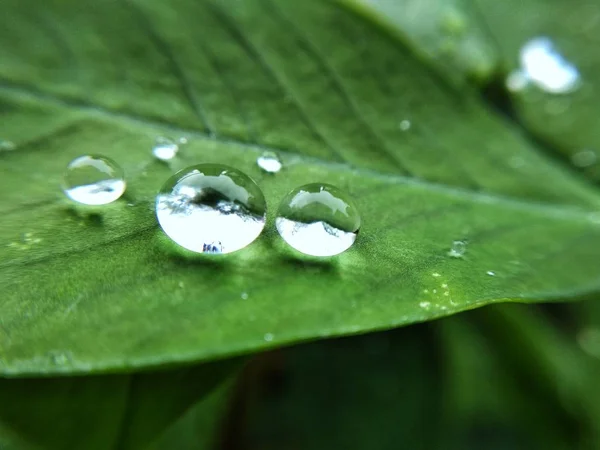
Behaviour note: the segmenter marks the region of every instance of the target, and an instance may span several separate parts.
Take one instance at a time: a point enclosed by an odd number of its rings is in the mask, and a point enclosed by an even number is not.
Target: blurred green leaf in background
[[[0,449],[251,449],[600,449],[600,198],[598,165],[600,94],[600,4],[590,0],[326,0],[146,0],[48,0],[1,0],[0,43],[0,376]],[[235,254],[206,258],[181,251],[161,231],[154,216],[154,196],[164,181],[179,169],[203,162],[227,164],[248,173],[264,191],[269,210],[267,228],[256,242]],[[324,260],[303,256],[286,247],[273,228],[279,200],[294,187],[318,181],[334,184],[354,196],[364,223],[355,246],[342,255]],[[70,160],[87,153],[109,156],[124,168],[129,188],[122,199],[93,212],[69,203],[60,192],[61,177]],[[552,77],[560,57],[578,77],[570,90],[545,89],[539,79],[514,81],[527,64],[544,64],[537,77]],[[151,148],[157,136],[187,139],[188,143],[168,165],[153,159]],[[284,167],[276,176],[261,172],[255,161],[265,150],[279,153]],[[553,51],[536,48],[532,58],[526,51],[544,41]]]

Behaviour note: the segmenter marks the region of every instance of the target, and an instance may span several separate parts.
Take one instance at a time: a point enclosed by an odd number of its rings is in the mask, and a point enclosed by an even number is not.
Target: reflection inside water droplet
[[[201,164],[184,169],[169,179],[162,188],[156,200],[156,212],[159,223],[166,234],[179,245],[189,250],[200,253],[230,253],[246,247],[258,237],[264,227],[266,218],[266,203],[261,190],[247,175],[236,169],[227,166],[214,164]]]
[[[295,249],[303,253],[314,256],[331,256],[336,255],[350,248],[356,240],[361,222],[357,209],[348,194],[331,185],[315,183],[299,187],[290,192],[281,202],[276,219],[276,228],[284,240]]]
[[[68,197],[77,202],[88,205],[102,205],[110,203],[120,198],[125,191],[126,187],[123,170],[113,161],[107,157],[90,155],[85,155],[77,158],[71,162],[68,166],[63,179],[63,190]]]

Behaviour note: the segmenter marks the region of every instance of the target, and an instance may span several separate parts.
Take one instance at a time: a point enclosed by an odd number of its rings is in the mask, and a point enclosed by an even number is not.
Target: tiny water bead
[[[291,246],[304,254],[323,257],[336,255],[343,252],[352,246],[355,241],[359,231],[361,223],[358,211],[348,194],[333,186],[326,184],[315,183],[302,186],[295,189],[282,200],[277,214],[276,223],[277,230],[285,241]]]
[[[156,214],[163,231],[175,242],[184,248],[199,253],[229,253],[242,249],[254,241],[263,230],[266,219],[266,203],[262,192],[253,180],[241,171],[224,165],[214,164],[200,164],[184,169],[168,179],[161,189],[156,200]]]
[[[453,258],[462,258],[466,252],[467,246],[466,242],[458,240],[454,241],[453,241],[452,245],[447,255]]]
[[[179,150],[179,147],[177,143],[171,139],[166,137],[161,136],[156,138],[152,151],[154,157],[162,161],[169,161],[173,159],[176,155]]]
[[[63,189],[66,195],[71,199],[77,202],[88,205],[104,205],[115,201],[121,197],[125,191],[126,187],[126,183],[124,177],[124,172],[118,164],[107,157],[95,155],[84,155],[77,158],[70,162],[63,179]]]
[[[261,154],[257,159],[257,165],[265,172],[273,174],[278,173],[282,168],[282,162],[276,152],[268,151]]]

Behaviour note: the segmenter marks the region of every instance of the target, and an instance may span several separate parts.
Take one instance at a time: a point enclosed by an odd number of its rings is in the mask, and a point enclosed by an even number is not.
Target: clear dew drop
[[[156,214],[163,231],[175,242],[186,249],[199,253],[224,254],[240,250],[254,241],[263,230],[266,219],[266,203],[262,192],[253,180],[241,171],[224,165],[212,164],[199,164],[182,170],[167,180],[161,189],[156,200]]]
[[[278,173],[282,169],[283,165],[279,157],[275,152],[268,151],[261,154],[257,159],[257,166],[265,172],[273,174]]]
[[[489,276],[494,276],[497,274],[493,271],[488,271],[485,273]]]
[[[279,207],[276,220],[276,227],[283,239],[291,246],[304,254],[323,257],[336,255],[345,251],[353,245],[360,229],[361,221],[358,211],[349,195],[337,188],[327,184],[314,183],[296,188],[283,199]]]
[[[69,352],[55,351],[51,351],[53,352],[49,352],[49,355],[51,363],[56,366],[63,366],[71,362],[72,357],[70,353]]]
[[[89,205],[104,205],[115,201],[121,197],[125,191],[126,187],[123,170],[117,163],[106,157],[95,155],[85,155],[77,158],[70,162],[65,173],[63,180],[63,191],[69,198],[79,203]]]
[[[240,299],[246,300],[250,297],[249,296],[247,292],[242,292],[240,296],[242,298]]]
[[[467,245],[465,241],[455,240],[457,241],[453,241],[452,245],[447,255],[453,258],[462,258],[465,254],[467,249]]]
[[[593,165],[597,162],[597,156],[595,152],[591,150],[587,149],[576,153],[571,156],[571,161],[573,165],[580,168],[584,168],[589,167]]]
[[[177,154],[179,150],[179,146],[176,142],[169,138],[162,136],[156,138],[152,151],[155,158],[162,161],[169,161],[173,159]],[[178,143],[183,143],[187,142],[187,139],[181,138]],[[181,139],[185,139],[185,142],[182,142]]]
[[[269,342],[273,341],[274,337],[275,336],[271,333],[266,333],[263,338],[264,338],[265,341]]]
[[[556,48],[552,40],[547,37],[536,37],[524,44],[520,51],[519,57],[520,61],[520,69],[513,71],[508,77],[506,81],[507,88],[514,92],[522,90],[530,84],[534,85],[545,92],[553,94],[566,94],[575,91],[581,84],[580,75],[577,67],[562,56]]]

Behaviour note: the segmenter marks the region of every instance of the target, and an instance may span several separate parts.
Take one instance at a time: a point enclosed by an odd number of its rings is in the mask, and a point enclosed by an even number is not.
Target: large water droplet
[[[168,179],[160,191],[156,201],[156,212],[159,223],[166,234],[179,245],[189,250],[200,253],[230,253],[244,248],[256,239],[264,228],[266,217],[266,203],[262,192],[253,180],[241,171],[224,165],[212,164],[201,164],[186,168]]]
[[[156,138],[155,143],[152,150],[154,157],[162,161],[169,161],[173,159],[176,155],[179,149],[179,147],[177,143],[171,139],[166,137],[161,136]]]
[[[532,83],[546,92],[556,94],[565,94],[576,90],[580,84],[580,75],[577,68],[560,54],[550,39],[546,37],[537,37],[527,42],[520,50],[520,59],[521,69],[510,74],[507,80],[507,87],[514,92],[523,89],[527,84]]]
[[[346,250],[353,245],[359,231],[361,222],[358,211],[348,194],[331,185],[315,183],[296,188],[283,199],[278,210],[276,221],[276,226],[281,236],[287,243],[300,252],[314,256],[331,256],[336,255]]]
[[[267,151],[257,158],[257,165],[265,172],[274,174],[279,172],[282,168],[282,163],[277,154],[271,151]]]
[[[462,258],[466,252],[467,246],[466,242],[458,240],[454,241],[453,241],[452,245],[448,253],[448,256],[455,258]]]
[[[84,155],[73,160],[68,166],[63,181],[63,190],[68,197],[77,202],[88,205],[102,205],[110,203],[116,200],[122,196],[126,188],[126,184],[123,171],[118,164],[106,157],[90,155]]]

